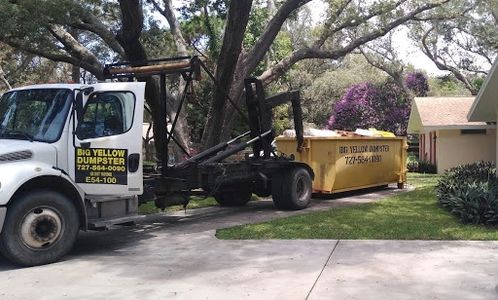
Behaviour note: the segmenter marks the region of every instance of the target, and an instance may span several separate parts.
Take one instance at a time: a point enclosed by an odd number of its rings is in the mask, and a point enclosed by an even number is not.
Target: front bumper
[[[0,207],[0,234],[2,231],[2,229],[6,215],[7,209],[7,207]]]

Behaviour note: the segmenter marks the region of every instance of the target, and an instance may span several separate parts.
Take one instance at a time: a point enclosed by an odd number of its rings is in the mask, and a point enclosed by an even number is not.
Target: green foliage
[[[418,172],[418,161],[416,160],[408,160],[407,163],[407,170],[410,172]]]
[[[284,130],[288,129],[293,127],[293,123],[291,122],[291,118],[289,118],[290,112],[291,114],[291,109],[289,104],[285,104],[277,107],[273,110],[273,123],[276,136],[282,134]]]
[[[259,38],[264,31],[266,22],[269,17],[269,13],[266,8],[256,4],[251,11],[250,17],[246,29],[246,31],[243,42],[243,48],[249,48],[253,46],[258,38]]]
[[[184,37],[188,44],[194,45],[199,50],[206,51],[210,58],[215,58],[219,56],[219,52],[221,49],[221,42],[223,38],[223,29],[227,15],[228,0],[196,0],[186,2],[180,9],[181,17],[181,29]]]
[[[38,51],[52,53],[61,53],[61,45],[48,30],[49,25],[58,24],[62,26],[65,24],[73,24],[85,19],[87,14],[92,14],[112,31],[117,30],[118,26],[119,16],[118,12],[119,6],[117,3],[101,0],[86,1],[82,2],[71,0],[27,0],[25,1],[0,1],[0,18],[2,21],[2,26],[0,26],[0,40],[7,39],[16,41],[20,44],[32,45],[36,45]],[[98,38],[92,33],[81,31],[80,36],[81,43],[96,55],[103,62],[111,62],[114,58],[115,54]],[[71,31],[69,27],[65,27],[66,30]]]
[[[472,85],[478,90],[480,90],[483,84],[484,84],[485,78],[481,77],[477,77],[473,79],[472,80]]]
[[[437,195],[441,206],[445,208],[460,219],[464,223],[492,225],[498,224],[498,180],[496,176],[496,169],[494,163],[484,162],[480,162],[456,167],[446,171],[437,186]]]
[[[214,94],[215,88],[213,82],[209,78],[203,77],[201,81],[194,83],[194,92],[191,97],[188,97],[186,105],[187,119],[190,126],[190,135],[192,143],[200,143],[206,120],[209,109],[209,105]]]
[[[407,163],[407,168],[409,172],[414,172],[432,174],[436,174],[437,172],[437,166],[429,161],[423,160],[409,160]]]
[[[169,30],[161,28],[160,24],[154,21],[150,21],[148,25],[146,30],[141,35],[140,39],[143,45],[146,50],[148,57],[155,58],[169,57],[177,55],[176,51],[176,47],[173,39],[171,34]]]
[[[39,83],[56,82],[67,82],[71,80],[71,74],[70,65],[62,64],[19,51],[0,42],[0,66],[3,70],[6,78],[11,86],[14,87]],[[0,91],[8,89],[1,81],[0,83]]]
[[[469,96],[470,93],[461,82],[460,82],[452,75],[442,75],[444,76],[432,77],[429,78],[429,91],[427,96],[431,97],[450,96]]]
[[[330,109],[341,97],[352,84],[368,81],[376,83],[381,83],[386,79],[386,75],[366,62],[362,55],[353,54],[348,56],[339,62],[333,62],[322,60],[311,60],[297,64],[295,68],[291,70],[285,80],[280,81],[281,85],[287,84],[293,89],[299,89],[301,92],[301,99],[303,110],[304,122],[315,124],[316,127],[323,128],[327,122],[330,115]]]

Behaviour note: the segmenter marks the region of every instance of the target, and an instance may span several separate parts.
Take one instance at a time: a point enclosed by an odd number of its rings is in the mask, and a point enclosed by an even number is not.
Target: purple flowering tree
[[[405,82],[406,86],[418,97],[426,97],[429,90],[428,80],[425,74],[421,72],[412,72],[407,75]]]
[[[334,106],[326,128],[333,129],[353,131],[357,128],[363,128],[365,129],[373,127],[380,130],[384,130],[393,132],[397,135],[406,135],[407,126],[411,105],[411,99],[401,88],[391,81],[381,84],[375,84],[367,82],[354,85],[349,88],[341,99]]]

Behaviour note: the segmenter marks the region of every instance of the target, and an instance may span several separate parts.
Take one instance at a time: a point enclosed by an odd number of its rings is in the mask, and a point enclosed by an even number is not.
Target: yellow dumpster
[[[406,155],[407,146],[406,139],[401,137],[364,137],[360,136],[334,137],[317,137],[305,136],[303,151],[297,152],[295,138],[282,136],[275,139],[278,151],[287,155],[294,155],[296,160],[306,163],[313,169],[315,176],[313,183],[313,190],[317,193],[334,193],[385,185],[391,183],[398,183],[398,187],[402,187],[406,179]]]

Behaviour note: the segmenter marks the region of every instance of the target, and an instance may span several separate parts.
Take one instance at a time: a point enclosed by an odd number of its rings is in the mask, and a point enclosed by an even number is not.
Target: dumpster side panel
[[[288,138],[277,138],[277,146],[279,151],[288,155],[295,154],[296,160],[308,163],[315,173],[313,188],[315,192],[328,193],[345,191],[374,186],[384,185],[390,183],[403,183],[406,179],[406,141],[402,138],[381,138],[345,137],[335,138],[305,137],[305,149],[300,154],[296,150],[296,141]]]
[[[370,139],[366,140],[356,139],[346,139],[340,141],[337,145],[338,156],[336,162],[336,168],[337,178],[333,190],[345,190],[370,186],[381,185],[399,181],[402,157],[401,156],[402,140],[398,139]]]

